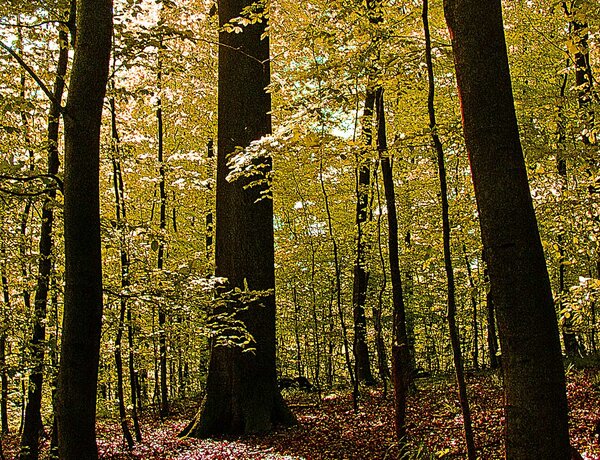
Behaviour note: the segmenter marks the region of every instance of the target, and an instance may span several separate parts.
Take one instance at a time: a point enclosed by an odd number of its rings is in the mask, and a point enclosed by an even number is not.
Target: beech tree
[[[506,459],[570,458],[565,380],[557,321],[549,279],[532,202],[515,113],[503,25],[501,1],[483,2],[475,0],[444,0],[444,11],[452,41],[458,89],[461,102],[464,136],[469,155],[492,294],[497,314],[504,378],[506,429]]]
[[[247,161],[256,173],[231,180],[231,162],[246,152],[239,151],[271,132],[271,100],[266,88],[270,81],[269,40],[265,34],[268,13],[264,3],[245,0],[223,0],[218,3],[219,22],[218,113],[215,260],[215,275],[226,280],[219,294],[227,301],[216,313],[228,313],[241,322],[252,338],[250,349],[238,344],[224,344],[213,340],[205,399],[197,416],[182,434],[197,437],[228,433],[253,433],[270,431],[277,424],[291,425],[296,420],[283,401],[277,386],[275,351],[276,342],[275,325],[273,206],[268,183],[271,166],[270,158],[259,154]],[[258,299],[243,301],[247,290],[257,293]]]
[[[60,459],[94,459],[98,457],[95,433],[96,394],[102,314],[102,282],[99,187],[100,133],[103,103],[107,84],[112,33],[112,0],[78,0],[77,5],[75,51],[65,113],[65,165],[64,208],[65,270],[64,311],[60,363],[56,401],[59,453]]]

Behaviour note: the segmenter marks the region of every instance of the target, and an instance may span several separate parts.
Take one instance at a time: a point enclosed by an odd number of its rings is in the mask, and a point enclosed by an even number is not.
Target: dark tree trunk
[[[570,454],[567,419],[568,411],[558,328],[550,284],[530,193],[515,113],[504,33],[500,0],[484,2],[477,0],[444,0],[444,11],[452,40],[458,88],[461,103],[465,140],[470,160],[479,213],[482,238],[487,260],[492,293],[497,315],[503,356],[506,426],[506,459],[568,459]]]
[[[9,433],[8,416],[8,375],[6,361],[6,344],[8,324],[5,314],[3,313],[0,334],[0,421],[1,425],[0,427],[1,435],[5,435]],[[8,281],[4,271],[6,267],[2,267],[2,272],[1,277],[3,301],[7,310],[10,306],[10,297]],[[2,255],[4,256],[4,249],[3,247]],[[2,258],[6,261],[5,257]]]
[[[353,306],[354,336],[353,349],[355,360],[355,374],[358,381],[371,385],[375,383],[371,369],[367,339],[367,326],[365,308],[369,275],[366,263],[366,255],[367,245],[365,240],[364,231],[368,218],[368,192],[370,185],[370,173],[369,160],[357,155],[356,198],[356,211],[355,215],[356,229],[356,253],[353,276]],[[374,93],[372,89],[368,89],[366,94],[363,118],[363,129],[366,147],[370,148],[372,141],[372,131],[374,100]]]
[[[388,388],[387,382],[390,376],[388,364],[388,359],[385,342],[383,335],[383,330],[382,317],[384,301],[384,295],[387,288],[387,279],[385,259],[383,251],[382,230],[381,225],[382,213],[378,213],[377,218],[377,233],[378,239],[377,243],[380,262],[382,270],[382,279],[378,294],[377,303],[373,308],[374,326],[376,334],[376,349],[377,353],[379,378],[382,380],[384,389],[383,394],[386,399]],[[378,208],[382,209],[380,190],[378,180],[378,172],[377,168],[374,175],[375,181],[375,188],[377,195],[377,204]]]
[[[437,132],[437,124],[434,104],[435,100],[435,86],[428,13],[428,0],[423,0],[423,6],[422,17],[424,28],[425,45],[428,80],[428,104],[429,124],[432,140],[437,156],[438,169],[440,180],[440,193],[442,216],[442,224],[444,263],[447,279],[447,318],[458,390],[459,401],[463,417],[463,423],[467,454],[469,460],[476,460],[476,451],[473,434],[470,410],[465,379],[458,327],[456,323],[456,307],[455,282],[451,250],[451,229],[450,225],[447,180],[443,147]],[[471,283],[472,279],[469,264],[467,259],[467,267]]]
[[[102,313],[102,277],[99,202],[99,149],[101,118],[108,73],[112,31],[112,2],[108,0],[79,0],[77,6],[77,31],[75,51],[66,109],[65,126],[64,236],[65,242],[65,278],[63,326],[56,406],[60,458],[64,460],[85,460],[98,458],[95,433],[95,411]]]
[[[128,345],[128,356],[129,382],[131,394],[132,414],[132,419],[134,427],[135,438],[138,443],[142,442],[141,428],[139,422],[138,412],[141,412],[141,394],[139,386],[138,372],[135,367],[134,350],[134,329],[132,315],[132,309],[131,302],[128,302],[126,315],[127,321]]]
[[[39,456],[39,438],[43,431],[43,425],[41,415],[42,391],[44,371],[45,345],[46,331],[45,327],[49,288],[52,265],[53,232],[54,214],[53,208],[57,190],[51,188],[43,204],[39,246],[39,256],[38,275],[34,301],[34,319],[33,330],[30,346],[32,351],[33,365],[29,378],[28,393],[21,443],[20,459],[36,460]],[[61,103],[65,85],[65,79],[68,63],[68,33],[62,29],[59,33],[59,52],[53,92],[54,101],[51,102],[48,118],[47,132],[48,154],[47,173],[51,176],[56,176],[60,167],[58,147]]]
[[[498,342],[496,328],[495,310],[490,288],[489,287],[489,278],[485,253],[483,253],[482,258],[486,265],[484,269],[484,279],[486,283],[487,330],[487,338],[490,366],[491,369],[497,369],[500,365],[498,357]]]
[[[355,375],[350,356],[348,334],[345,317],[342,304],[341,281],[341,270],[337,240],[334,234],[332,218],[329,202],[329,197],[325,187],[325,182],[323,176],[323,162],[321,157],[320,166],[319,179],[324,199],[325,209],[327,217],[328,233],[331,240],[335,271],[335,279],[333,283],[337,310],[340,322],[345,361],[351,386],[353,390],[353,408],[356,413],[358,410],[359,386],[358,380]]]
[[[407,395],[411,380],[411,373],[410,356],[406,324],[406,318],[399,260],[399,245],[397,213],[391,161],[387,151],[387,143],[383,89],[379,87],[376,91],[377,147],[379,154],[386,202],[388,223],[388,238],[390,273],[392,288],[393,318],[392,347],[392,378],[394,386],[395,430],[397,439],[404,444],[406,440],[406,409]]]
[[[112,160],[113,172],[113,186],[115,197],[115,219],[116,227],[119,232],[119,236],[121,280],[121,288],[123,289],[129,286],[129,258],[125,248],[124,234],[126,213],[125,208],[123,184],[120,165],[120,143],[116,120],[116,110],[114,97],[110,97],[109,104],[111,115],[111,135],[113,146],[113,156]],[[115,362],[115,367],[117,375],[117,392],[119,416],[124,438],[130,451],[133,447],[134,443],[127,419],[124,394],[124,385],[122,351],[122,344],[123,334],[125,327],[125,317],[128,307],[126,298],[122,296],[119,300],[119,318],[114,350]]]
[[[212,200],[207,200],[207,211],[205,219],[205,231],[206,251],[206,255],[207,261],[212,262],[213,244],[213,240],[214,226],[213,217]],[[212,139],[209,139],[207,146],[207,157],[212,164],[214,156],[214,144]],[[208,191],[212,190],[210,183],[208,186]]]
[[[158,86],[159,96],[157,100],[156,114],[157,120],[158,144],[159,180],[159,198],[160,202],[159,227],[161,232],[158,249],[157,260],[157,266],[158,270],[163,270],[165,259],[165,251],[164,234],[166,227],[166,189],[164,155],[164,134],[162,104],[161,92],[162,88],[162,65],[159,57]],[[166,316],[165,307],[161,301],[158,306],[159,348],[160,392],[160,407],[159,412],[161,418],[167,417],[170,413],[167,374],[167,359],[166,326]],[[161,40],[159,52],[163,49]]]
[[[478,313],[477,309],[478,305],[477,298],[477,289],[475,285],[475,282],[472,271],[471,264],[466,251],[466,246],[464,243],[462,246],[465,262],[469,284],[472,313],[473,344],[472,355],[473,367],[479,370],[479,328]]]
[[[257,300],[240,305],[239,301],[233,301],[233,312],[253,338],[253,352],[245,352],[240,346],[224,346],[217,343],[212,350],[207,381],[206,399],[195,419],[182,434],[199,437],[228,433],[256,433],[269,431],[279,424],[290,425],[295,423],[295,418],[286,405],[277,387],[276,356],[273,208],[272,198],[260,192],[271,193],[264,185],[245,187],[254,180],[271,171],[271,158],[259,158],[254,164],[262,173],[232,181],[226,180],[230,170],[227,159],[239,147],[247,147],[252,142],[271,132],[271,99],[265,89],[270,80],[269,43],[267,36],[261,39],[267,24],[267,17],[262,22],[244,27],[241,33],[220,31],[218,99],[218,128],[215,255],[216,263],[215,276],[227,278],[228,296],[235,300],[234,289],[258,291],[264,294]],[[243,8],[253,4],[247,0],[220,0],[218,5],[219,19],[221,27],[240,14]]]

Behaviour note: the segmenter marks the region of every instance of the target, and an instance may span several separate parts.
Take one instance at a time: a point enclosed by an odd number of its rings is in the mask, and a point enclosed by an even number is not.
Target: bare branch
[[[61,114],[65,117],[66,113],[65,108],[58,102],[52,93],[40,78],[30,66],[10,47],[1,41],[0,42],[0,47],[9,53],[34,80],[46,95],[50,101],[58,106]]]

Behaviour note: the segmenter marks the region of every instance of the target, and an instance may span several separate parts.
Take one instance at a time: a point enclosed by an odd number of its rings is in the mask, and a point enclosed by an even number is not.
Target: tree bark
[[[364,232],[368,217],[368,190],[370,186],[370,179],[371,171],[369,165],[370,160],[357,155],[356,178],[356,210],[355,214],[356,232],[356,254],[353,275],[353,293],[352,300],[353,304],[354,338],[353,347],[355,362],[355,374],[358,382],[364,382],[368,385],[373,385],[375,381],[372,373],[367,342],[367,325],[365,311],[369,274],[366,263],[366,253],[367,247]],[[366,93],[363,118],[363,132],[365,136],[366,149],[370,148],[372,141],[372,129],[374,102],[374,94],[373,89],[369,88]]]
[[[33,367],[29,377],[28,393],[19,458],[23,460],[36,460],[39,456],[39,438],[43,431],[43,425],[41,415],[42,391],[43,386],[46,330],[45,324],[52,263],[54,213],[53,208],[56,195],[56,189],[51,187],[43,203],[39,247],[38,277],[34,300],[34,320],[32,336],[30,343],[33,361]],[[58,147],[61,103],[65,85],[65,79],[68,63],[69,38],[67,31],[61,30],[58,37],[59,45],[59,52],[53,92],[54,99],[51,103],[48,117],[47,132],[47,173],[51,176],[57,176],[60,166]]]
[[[207,381],[206,397],[196,418],[182,434],[197,437],[228,433],[256,433],[269,431],[279,424],[290,425],[296,422],[277,388],[276,356],[273,204],[268,187],[261,183],[247,187],[253,180],[266,178],[271,170],[271,160],[267,156],[256,160],[252,163],[259,171],[254,176],[227,181],[230,170],[227,159],[239,148],[246,148],[254,141],[271,132],[271,99],[265,89],[270,79],[269,38],[264,36],[268,18],[263,16],[261,22],[243,27],[240,33],[229,32],[223,28],[232,18],[239,17],[243,8],[256,4],[247,0],[222,0],[217,3],[221,29],[219,39],[218,123],[215,256],[216,263],[215,274],[228,280],[221,292],[229,288],[230,310],[253,338],[253,351],[245,351],[239,346],[224,346],[217,343],[212,350]],[[263,294],[259,299],[242,305],[237,300],[235,289],[257,291]]]
[[[156,113],[157,123],[158,151],[159,175],[159,198],[160,202],[159,221],[160,234],[157,258],[157,267],[159,271],[164,269],[165,255],[164,233],[166,228],[166,188],[164,154],[164,130],[161,91],[162,93],[162,64],[160,55],[159,54],[158,73],[158,93]],[[161,418],[167,417],[170,411],[169,404],[169,397],[167,377],[167,359],[166,326],[166,316],[165,307],[162,302],[158,304],[159,347],[160,390],[160,406],[159,413]],[[159,48],[159,53],[163,52],[162,37]]]
[[[444,0],[444,10],[452,41],[465,140],[469,156],[479,213],[482,238],[487,260],[492,294],[496,309],[502,350],[505,388],[506,438],[506,459],[537,459],[541,458],[568,459],[570,454],[567,418],[568,411],[558,327],[548,275],[529,188],[514,106],[504,33],[500,0],[481,2],[477,0]]]
[[[99,202],[99,156],[101,116],[108,75],[112,33],[112,2],[108,0],[79,0],[77,4],[77,31],[74,58],[66,108],[65,129],[64,235],[65,243],[65,283],[61,354],[56,405],[59,448],[59,457],[64,460],[79,460],[98,459],[95,432],[95,413],[102,312],[102,277]]]
[[[393,318],[392,345],[392,379],[394,387],[395,433],[398,440],[402,444],[406,443],[406,409],[407,395],[411,380],[411,363],[406,324],[406,316],[399,260],[399,245],[396,203],[391,161],[387,151],[387,143],[383,89],[378,87],[375,94],[377,129],[377,144],[382,172],[388,219],[388,238],[390,273],[392,288]]]

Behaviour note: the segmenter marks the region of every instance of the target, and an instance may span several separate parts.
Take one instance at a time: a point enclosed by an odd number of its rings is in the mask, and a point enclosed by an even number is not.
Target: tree
[[[65,268],[64,313],[62,331],[61,354],[56,401],[59,453],[60,459],[96,459],[98,455],[95,434],[95,413],[102,311],[102,279],[99,202],[99,150],[102,109],[107,84],[112,34],[112,0],[79,0],[77,4],[75,51],[65,113],[65,165],[64,210]]]
[[[449,215],[448,191],[444,149],[438,133],[435,106],[435,84],[429,23],[429,9],[428,0],[423,0],[423,6],[422,17],[424,29],[426,61],[428,78],[428,101],[429,125],[433,145],[436,152],[440,185],[440,196],[442,215],[442,226],[444,261],[447,283],[447,318],[456,376],[459,400],[463,417],[464,433],[468,460],[476,459],[476,451],[471,420],[471,414],[468,400],[458,326],[456,322],[456,294],[454,269],[452,263],[451,240],[451,227]],[[467,267],[469,270],[469,263],[467,259]],[[475,337],[478,331],[474,329]],[[475,367],[478,360],[474,360]]]
[[[546,458],[567,459],[569,455],[566,391],[558,328],[549,279],[531,198],[515,113],[502,18],[501,1],[481,2],[474,0],[444,0],[444,10],[452,41],[458,88],[461,102],[465,142],[468,150],[479,213],[482,238],[488,266],[491,289],[497,316],[504,371],[506,424],[506,459]]]
[[[277,387],[275,326],[273,206],[269,191],[268,178],[271,168],[270,157],[258,155],[247,162],[256,173],[233,180],[227,180],[231,172],[230,160],[235,152],[252,154],[239,151],[271,132],[271,100],[266,88],[270,81],[269,41],[265,34],[267,19],[264,2],[253,3],[246,0],[221,0],[218,5],[220,30],[219,38],[218,112],[215,262],[215,275],[226,279],[226,288],[221,289],[225,312],[234,316],[252,337],[251,351],[239,345],[228,345],[213,341],[207,381],[206,397],[198,414],[182,434],[197,437],[226,433],[253,433],[270,431],[277,424],[295,424],[295,419],[283,400]],[[244,303],[243,291],[258,292],[258,299]]]
[[[53,228],[54,222],[54,201],[56,197],[56,188],[51,188],[48,193],[43,203],[39,248],[38,276],[34,302],[34,313],[35,319],[30,344],[34,358],[34,367],[29,377],[27,405],[26,404],[21,443],[20,459],[37,459],[39,455],[39,438],[43,431],[43,424],[41,415],[42,397],[42,389],[44,377],[44,369],[46,330],[46,317],[52,267],[52,254],[54,242]],[[47,173],[49,177],[56,177],[59,170],[59,132],[61,103],[65,85],[65,77],[68,65],[69,41],[68,31],[59,30],[59,52],[53,92],[54,99],[51,103],[48,116],[47,133]],[[76,2],[72,1],[67,26],[73,25]]]

